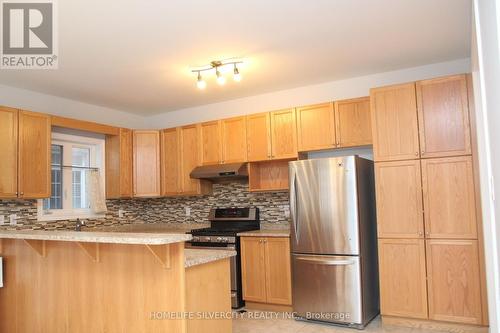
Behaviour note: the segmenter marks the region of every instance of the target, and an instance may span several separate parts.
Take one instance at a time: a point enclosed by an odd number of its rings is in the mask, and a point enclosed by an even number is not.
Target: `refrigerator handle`
[[[296,257],[296,260],[298,260],[312,263],[316,264],[327,265],[348,265],[355,264],[355,261],[351,260],[336,260],[320,259],[316,258],[300,257]]]
[[[290,201],[290,206],[292,221],[294,227],[295,239],[298,244],[299,234],[298,224],[297,207],[297,197],[296,178],[296,174],[294,173],[292,178],[292,182],[290,188],[290,192],[291,196]]]

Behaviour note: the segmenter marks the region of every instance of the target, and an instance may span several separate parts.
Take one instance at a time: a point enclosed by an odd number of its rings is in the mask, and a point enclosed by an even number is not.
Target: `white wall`
[[[105,124],[133,128],[144,128],[146,122],[144,117],[125,112],[100,106],[84,103],[73,100],[63,98],[8,86],[0,85],[0,105],[23,109],[83,120],[98,122]]]
[[[500,91],[500,5],[498,1],[492,0],[474,0],[475,32],[472,42],[472,66],[474,90],[476,105],[476,116],[478,136],[478,151],[480,167],[480,176],[485,245],[489,312],[490,324],[490,332],[500,332],[500,262],[499,258],[500,252],[500,228],[498,224],[500,220],[500,203],[495,197],[495,192],[500,193]]]
[[[150,128],[166,128],[189,124],[201,121],[220,119],[240,115],[324,102],[357,97],[368,96],[370,88],[375,87],[454,74],[470,72],[470,59],[461,59],[453,61],[376,74],[303,87],[259,95],[174,111],[149,117],[147,121]]]

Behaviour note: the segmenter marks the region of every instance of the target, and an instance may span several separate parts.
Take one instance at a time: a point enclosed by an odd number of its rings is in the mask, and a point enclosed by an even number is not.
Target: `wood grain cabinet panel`
[[[311,151],[332,148],[336,146],[335,137],[335,128],[333,103],[326,103],[315,105],[297,108],[296,110],[297,122],[298,151]]]
[[[266,285],[267,303],[275,304],[288,305],[292,305],[290,254],[290,248],[289,239],[284,237],[268,237],[264,239],[266,259]]]
[[[225,119],[221,121],[222,151],[222,163],[228,163],[247,162],[247,150],[246,117],[237,117],[235,118]]]
[[[200,141],[201,143],[201,165],[209,165],[220,164],[222,161],[222,152],[221,129],[221,122],[219,120],[201,123]]]
[[[372,128],[374,156],[375,161],[386,161],[395,160],[416,159],[420,157],[416,100],[415,83],[398,85],[371,89],[370,95]]]
[[[125,198],[133,196],[133,133],[131,129],[120,128],[118,134],[119,135],[107,135],[105,141],[105,151],[106,157],[105,161],[106,179],[106,196],[108,199],[113,198]]]
[[[246,116],[247,128],[247,143],[248,161],[263,161],[271,158],[271,146],[270,123],[270,113],[263,113],[253,114]]]
[[[180,146],[181,146],[180,139],[180,130],[176,127],[171,129],[166,129],[161,131],[161,192],[163,196],[168,196],[177,195],[182,191],[181,184],[181,175]]]
[[[271,156],[274,159],[297,158],[297,139],[296,122],[295,109],[288,109],[286,110],[274,111],[270,113],[271,135],[271,147],[272,151]]]
[[[443,238],[476,239],[477,235],[475,196],[473,180],[472,160],[471,156],[463,156],[461,157],[456,157],[429,159],[422,159],[422,177],[424,204],[426,237],[433,238]]]
[[[151,130],[134,130],[133,135],[134,182],[134,197],[153,197],[160,196],[161,191],[160,187],[160,136],[159,131]]]
[[[188,125],[180,128],[180,150],[181,172],[180,181],[181,179],[181,184],[182,194],[187,195],[192,195],[209,194],[212,189],[211,183],[207,181],[203,180],[194,179],[189,176],[192,170],[200,164],[200,126],[196,125]]]
[[[379,239],[378,243],[379,265],[380,290],[381,310],[382,315],[425,319],[428,317],[427,308],[426,263],[425,262],[425,249],[424,240],[412,239]]]
[[[466,75],[456,75],[456,76],[420,81],[416,83],[421,154],[422,158],[435,157],[453,156],[471,154],[471,146],[468,101]]]
[[[5,107],[0,107],[0,149],[1,153],[0,164],[0,198],[16,198],[18,194],[18,167],[17,163],[18,157],[18,111],[19,110]]]
[[[382,162],[375,163],[377,222],[378,237],[383,238],[424,238],[424,229],[421,180],[420,160],[408,160],[406,161]]]
[[[477,241],[473,240],[426,240],[427,252],[427,262],[429,297],[429,318],[435,320],[457,322],[472,324],[481,324],[482,320],[481,295],[478,250],[478,246]]]
[[[368,145],[372,145],[372,135],[370,109],[370,97],[364,97],[355,99],[345,100],[335,102],[336,145],[338,147],[351,147]]]
[[[266,302],[266,269],[265,250],[262,239],[257,237],[241,237],[241,255],[242,277],[243,298],[248,301],[259,302]]]
[[[50,197],[51,189],[51,126],[50,116],[45,114],[37,113],[26,111],[19,111],[19,132],[18,171],[18,189],[20,198],[45,198]]]

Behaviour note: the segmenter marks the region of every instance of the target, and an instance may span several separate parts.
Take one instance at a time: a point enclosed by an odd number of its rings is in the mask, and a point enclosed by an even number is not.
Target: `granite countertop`
[[[191,240],[192,235],[183,233],[172,233],[160,232],[156,233],[134,232],[110,232],[88,231],[51,231],[29,230],[14,230],[10,231],[0,231],[0,239],[15,239],[36,240],[59,241],[81,242],[102,243],[127,244],[160,245],[175,243]]]
[[[202,264],[204,264],[223,259],[231,257],[236,256],[236,251],[232,250],[218,250],[202,249],[198,249],[186,248],[185,251],[185,266],[186,268]]]
[[[249,231],[241,232],[237,234],[238,236],[255,237],[289,237],[290,235],[290,230],[288,229],[260,229],[262,230]]]

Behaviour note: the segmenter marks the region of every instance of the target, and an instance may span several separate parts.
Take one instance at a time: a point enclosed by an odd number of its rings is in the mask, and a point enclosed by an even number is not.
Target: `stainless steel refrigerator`
[[[356,156],[316,159],[289,162],[291,226],[291,243],[293,280],[293,310],[300,319],[328,322],[362,328],[379,313],[379,291],[377,253],[375,200],[373,162]]]

